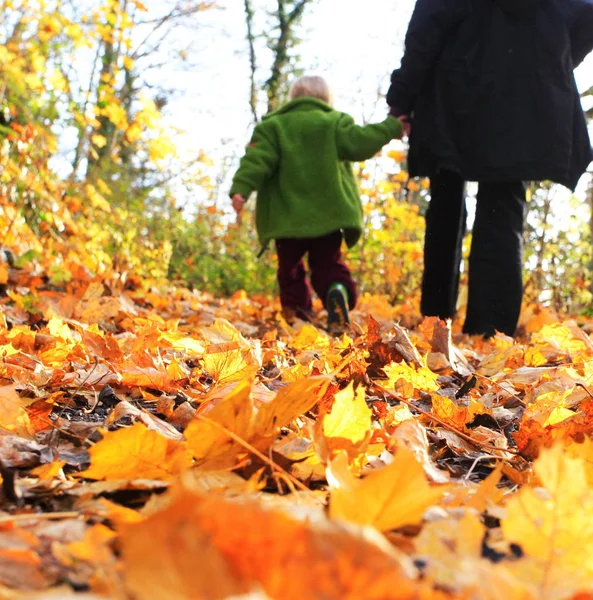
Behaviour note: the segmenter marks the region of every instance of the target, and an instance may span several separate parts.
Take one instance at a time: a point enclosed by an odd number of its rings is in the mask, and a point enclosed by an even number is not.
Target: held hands
[[[410,136],[411,132],[411,127],[410,116],[405,114],[403,114],[396,117],[399,119],[403,126],[403,128],[404,134],[408,137]]]

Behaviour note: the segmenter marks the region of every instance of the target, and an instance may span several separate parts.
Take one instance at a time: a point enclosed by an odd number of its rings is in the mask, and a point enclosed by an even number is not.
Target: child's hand
[[[246,202],[246,199],[240,194],[234,194],[232,198],[232,204],[233,208],[237,214],[238,218],[239,217],[241,213]]]

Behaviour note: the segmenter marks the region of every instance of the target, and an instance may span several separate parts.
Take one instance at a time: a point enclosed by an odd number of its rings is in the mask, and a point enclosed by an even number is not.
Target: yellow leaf
[[[125,133],[125,137],[128,143],[132,144],[138,140],[141,136],[143,131],[141,125],[135,121],[130,124]]]
[[[429,581],[441,588],[447,589],[456,598],[471,598],[477,600],[536,600],[526,585],[522,583],[505,568],[505,563],[496,565],[482,557],[482,546],[485,530],[478,516],[471,512],[467,512],[459,519],[450,518],[429,523],[425,525],[415,542],[416,551],[414,557],[425,564],[424,575]]]
[[[525,486],[508,502],[506,518],[501,523],[506,540],[519,544],[525,553],[525,557],[512,566],[513,572],[519,577],[533,585],[539,600],[558,600],[571,597],[578,592],[589,589],[593,570],[593,490],[589,484],[583,459],[570,456],[562,445],[557,445],[551,449],[544,449],[534,465],[534,470],[543,486],[536,489]]]
[[[175,146],[169,137],[161,133],[157,138],[149,140],[148,144],[148,148],[150,159],[155,162],[158,162],[175,155]]]
[[[291,344],[296,350],[327,348],[329,345],[329,341],[326,335],[324,335],[312,325],[308,324],[303,325],[294,339]]]
[[[118,129],[123,130],[127,129],[128,125],[128,121],[127,116],[125,109],[118,104],[112,101],[101,111]]]
[[[68,82],[62,73],[58,69],[53,69],[50,73],[48,77],[48,83],[54,91],[59,92],[65,92],[68,88]]]
[[[218,346],[212,346],[203,354],[203,361],[204,369],[213,380],[218,383],[222,382],[227,383],[236,381],[251,380],[255,375],[259,369],[260,365],[250,349],[242,349],[231,343]]]
[[[70,341],[73,340],[73,333],[69,326],[61,319],[55,316],[49,320],[47,327],[51,336],[59,338],[62,340]]]
[[[139,0],[132,0],[133,4],[140,10],[143,12],[147,12],[148,10],[144,4]]]
[[[51,480],[61,473],[63,467],[67,463],[64,461],[54,461],[54,462],[43,465],[31,470],[31,474],[38,477],[42,481],[47,481]]]
[[[400,363],[393,363],[385,367],[384,370],[392,387],[401,379],[413,385],[417,389],[426,392],[436,392],[439,388],[437,381],[439,376],[426,367],[422,367],[416,368],[404,362]]]
[[[481,557],[485,528],[478,516],[472,513],[467,513],[460,520],[453,519],[441,520],[426,524],[417,539],[415,544],[417,557],[426,563],[426,574],[439,585],[448,589],[455,589],[460,587],[460,581],[467,581],[472,575],[476,568],[476,563]],[[469,562],[467,574],[465,570],[465,561]],[[473,584],[479,583],[474,578]]]
[[[98,134],[95,134],[91,136],[91,141],[95,146],[99,148],[103,148],[106,144],[107,143],[107,139],[102,135]]]
[[[125,56],[123,60],[124,67],[128,70],[128,71],[133,69],[134,65],[134,59],[128,56]]]
[[[327,470],[327,480],[330,485],[330,515],[332,519],[344,520],[366,525],[371,525],[382,531],[385,531],[421,522],[425,511],[440,499],[447,490],[448,486],[433,487],[428,484],[422,467],[411,452],[401,449],[396,455],[392,463],[386,467],[373,472],[362,479],[355,479],[349,470],[346,453],[341,453],[332,461]]]
[[[104,433],[104,438],[89,449],[91,464],[87,470],[80,473],[80,477],[101,480],[138,479],[169,479],[191,466],[191,458],[186,443],[166,438],[138,422],[130,427]]]
[[[289,424],[297,417],[305,413],[315,406],[324,395],[330,381],[329,377],[312,377],[291,384],[281,389],[276,395],[272,401],[262,405],[257,414],[257,419],[254,445],[260,450],[275,440],[281,428]]]
[[[97,208],[106,212],[111,212],[111,206],[107,200],[103,197],[91,183],[86,186],[86,193],[93,207]]]
[[[345,389],[337,393],[330,413],[323,417],[322,431],[330,450],[336,450],[342,448],[348,450],[349,455],[354,458],[363,442],[368,441],[371,427],[372,412],[367,405],[365,399],[365,391],[363,386],[359,386],[355,394],[353,382],[351,383]]]

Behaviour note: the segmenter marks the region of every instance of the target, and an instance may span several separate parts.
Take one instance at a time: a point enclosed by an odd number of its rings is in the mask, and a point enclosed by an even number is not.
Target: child
[[[357,298],[357,288],[341,255],[342,239],[351,247],[360,239],[363,226],[363,211],[358,189],[349,161],[361,161],[372,157],[391,139],[402,136],[402,123],[391,115],[379,124],[357,126],[349,115],[333,110],[331,93],[325,79],[308,75],[298,80],[291,89],[290,100],[286,105],[264,117],[254,130],[253,136],[233,180],[230,194],[235,211],[240,214],[249,195],[257,189],[256,224],[259,239],[264,247],[273,239],[276,243],[278,262],[278,281],[283,312],[288,319],[295,316],[308,320],[312,309],[311,293],[303,258],[308,253],[311,285],[323,303],[328,313],[328,331],[339,334],[349,323],[348,310],[354,308]]]

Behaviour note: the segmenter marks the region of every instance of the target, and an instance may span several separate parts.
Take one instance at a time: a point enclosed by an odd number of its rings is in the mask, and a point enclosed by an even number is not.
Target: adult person
[[[522,301],[522,242],[526,196],[524,181],[554,180],[573,190],[593,158],[587,126],[573,72],[593,48],[593,0],[417,0],[407,33],[401,67],[392,73],[387,99],[392,116],[410,115],[411,132],[408,165],[410,175],[431,177],[431,197],[427,213],[421,308],[423,315],[450,319],[455,313],[459,283],[462,240],[466,230],[465,180],[479,181],[479,187],[469,264],[468,306],[463,332],[489,337],[497,331],[513,336],[517,325]]]

